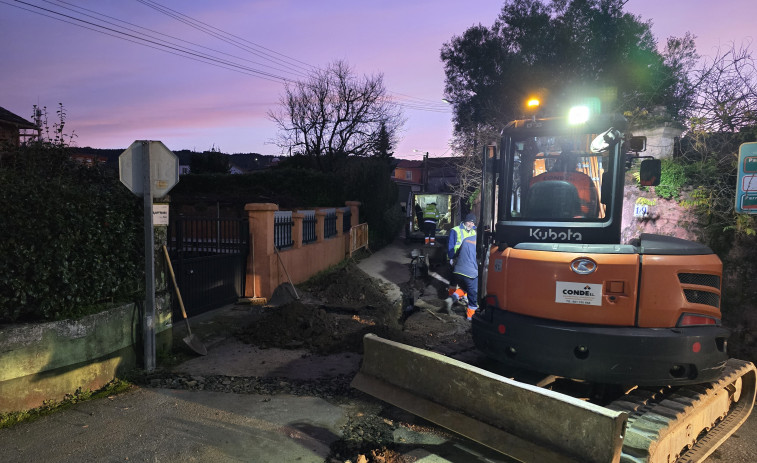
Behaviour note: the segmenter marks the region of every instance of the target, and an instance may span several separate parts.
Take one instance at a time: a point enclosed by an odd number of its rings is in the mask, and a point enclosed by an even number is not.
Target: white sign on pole
[[[153,204],[153,225],[158,226],[169,226],[169,204]]]

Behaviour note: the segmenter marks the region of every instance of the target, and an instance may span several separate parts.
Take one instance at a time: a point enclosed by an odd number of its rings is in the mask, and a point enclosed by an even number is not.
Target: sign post
[[[738,173],[737,188],[735,198],[736,202],[735,209],[737,213],[757,214],[757,142],[742,143],[739,149]]]
[[[143,322],[144,368],[148,371],[154,370],[156,365],[155,326],[156,313],[155,306],[155,274],[154,255],[153,196],[164,196],[178,181],[178,158],[159,141],[137,140],[119,156],[119,171],[120,179],[135,195],[143,197],[144,211],[145,287],[146,293],[145,298]]]

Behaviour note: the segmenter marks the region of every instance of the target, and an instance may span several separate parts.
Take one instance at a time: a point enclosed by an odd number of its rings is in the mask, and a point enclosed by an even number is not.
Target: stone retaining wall
[[[144,358],[141,337],[141,311],[135,304],[131,303],[80,319],[41,323],[12,325],[0,328],[0,413],[29,410],[40,406],[47,401],[57,402],[78,391],[97,390],[135,366]],[[171,329],[171,300],[167,293],[156,299],[157,322],[156,327],[156,351],[169,351],[172,342]]]

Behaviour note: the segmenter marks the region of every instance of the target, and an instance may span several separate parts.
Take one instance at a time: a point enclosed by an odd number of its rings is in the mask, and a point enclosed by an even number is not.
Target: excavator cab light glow
[[[577,125],[582,124],[588,121],[590,116],[590,111],[588,106],[575,106],[570,109],[568,115],[568,123],[571,125]]]
[[[536,98],[532,98],[528,100],[526,104],[529,109],[536,109],[539,105],[540,107],[540,101]]]
[[[685,313],[681,315],[676,327],[696,326],[715,325],[720,325],[719,321],[715,318],[703,315],[689,313]]]

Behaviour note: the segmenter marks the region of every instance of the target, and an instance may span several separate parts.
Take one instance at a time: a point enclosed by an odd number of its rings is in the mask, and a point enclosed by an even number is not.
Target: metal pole
[[[147,372],[155,369],[156,365],[155,330],[155,299],[154,236],[152,202],[153,202],[150,159],[150,141],[141,141],[142,163],[144,210],[145,286],[146,293],[145,298],[143,323],[144,349],[144,367]]]

